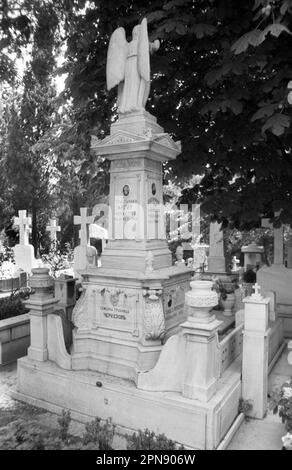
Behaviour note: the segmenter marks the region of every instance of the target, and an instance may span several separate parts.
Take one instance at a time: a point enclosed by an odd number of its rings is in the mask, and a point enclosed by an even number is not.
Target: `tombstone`
[[[97,267],[97,251],[95,247],[91,246],[90,247],[89,229],[89,225],[93,223],[94,216],[88,216],[87,214],[88,208],[84,207],[80,207],[80,216],[74,216],[74,225],[80,225],[81,227],[79,233],[80,240],[80,244],[74,250],[74,264],[73,268],[74,272],[74,276],[80,278],[79,270],[85,270],[87,266],[93,267]]]
[[[235,272],[239,271],[240,269],[240,260],[235,256],[233,256],[232,261],[232,271]]]
[[[288,269],[292,269],[292,239],[290,239],[285,242],[286,260],[286,266]]]
[[[206,269],[207,261],[206,249],[206,245],[195,245],[193,248],[193,267],[195,271],[204,270]]]
[[[109,235],[108,230],[105,228],[95,223],[89,225],[89,238],[91,238],[100,239],[102,243],[102,252],[104,251],[106,244],[107,239],[108,241]]]
[[[36,265],[36,261],[34,255],[34,250],[33,246],[29,244],[29,237],[31,221],[31,217],[27,217],[27,210],[19,210],[18,212],[19,216],[14,218],[14,225],[19,227],[19,243],[13,248],[15,259],[15,263],[17,268],[22,270],[29,274]]]
[[[50,224],[46,227],[46,231],[48,231],[49,232],[50,240],[52,246],[56,246],[57,240],[57,232],[59,232],[61,231],[61,227],[57,225],[57,220],[55,219],[50,219]]]
[[[215,274],[224,274],[226,271],[224,252],[223,232],[224,231],[220,230],[221,226],[218,222],[212,222],[210,225],[209,249],[208,266],[208,271]]]
[[[264,266],[259,269],[257,273],[257,281],[262,287],[265,292],[273,291],[276,295],[277,303],[277,309],[280,317],[284,318],[284,328],[285,336],[291,337],[292,333],[292,317],[291,313],[292,299],[292,293],[291,289],[292,281],[292,270],[284,266],[284,227],[282,226],[279,228],[274,228],[274,263],[270,266]],[[262,226],[272,228],[272,224],[268,223],[268,219],[263,219]]]
[[[183,257],[183,248],[182,246],[178,246],[175,253],[177,261],[175,263],[176,266],[180,268],[184,268],[186,266],[185,261]]]
[[[265,218],[263,219],[262,220],[262,227],[264,228],[268,228],[273,229],[274,233],[274,258],[273,265],[283,265],[284,251],[283,252],[284,229],[283,225],[279,228],[274,228],[272,223],[269,222],[269,219]],[[279,215],[279,212],[275,214],[275,215]]]
[[[184,259],[187,259],[193,256],[193,248],[190,242],[183,242],[182,245],[183,251],[183,255]]]
[[[241,251],[244,255],[244,269],[246,270],[262,264],[262,255],[264,251],[264,249],[262,246],[258,246],[255,242],[253,242],[247,246],[242,246]]]

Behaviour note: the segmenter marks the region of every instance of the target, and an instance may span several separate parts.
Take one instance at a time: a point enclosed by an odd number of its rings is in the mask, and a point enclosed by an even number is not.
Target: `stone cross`
[[[56,219],[50,219],[50,225],[49,225],[46,227],[46,231],[50,232],[50,237],[51,243],[56,243],[57,239],[57,232],[60,232],[61,228],[61,227],[57,225],[57,223]]]
[[[81,207],[80,210],[80,216],[74,216],[74,225],[81,225],[81,228],[79,232],[80,240],[80,246],[87,246],[89,242],[89,226],[94,220],[94,216],[88,216],[87,213],[88,208],[86,207]]]
[[[29,244],[29,240],[28,236],[30,232],[31,231],[29,226],[31,225],[31,217],[27,217],[26,213],[28,212],[25,210],[19,210],[18,213],[19,216],[14,218],[14,225],[19,226],[19,244],[22,245],[27,245]]]
[[[238,269],[237,265],[241,264],[240,263],[240,260],[235,257],[237,256],[233,256],[232,261],[232,269],[233,271],[237,271]]]
[[[283,265],[283,243],[284,229],[282,225],[280,228],[274,228],[272,224],[268,221],[270,220],[266,218],[262,220],[262,227],[266,228],[270,228],[274,230],[274,265]],[[277,215],[279,214],[274,214]]]
[[[263,298],[260,291],[261,291],[261,287],[258,283],[254,284],[253,288],[254,292],[252,295],[253,298],[258,300],[262,300]]]
[[[260,294],[261,286],[256,283],[256,285],[255,283],[253,287],[254,293],[255,295],[259,295]]]

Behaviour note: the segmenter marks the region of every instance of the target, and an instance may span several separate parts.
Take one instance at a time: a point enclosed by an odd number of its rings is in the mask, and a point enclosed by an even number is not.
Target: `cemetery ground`
[[[63,426],[57,421],[61,419],[57,414],[14,400],[11,396],[11,391],[16,389],[17,371],[17,362],[0,367],[0,450],[10,450],[14,449],[23,450],[39,450],[43,448],[53,450],[59,449],[63,446],[72,450],[83,448],[87,450],[91,448],[88,444],[86,446],[82,445],[83,437],[85,433],[85,424],[73,420],[69,420],[68,434],[62,436],[66,427],[66,422]],[[112,445],[114,449],[126,449],[126,439],[116,431],[113,438]],[[99,448],[95,445],[93,445],[94,450]],[[45,436],[45,445],[43,442]]]
[[[23,426],[29,436],[27,444],[21,442],[21,437],[15,448],[24,449],[42,447],[40,436],[50,434],[55,436],[48,443],[49,448],[53,450],[60,444],[60,434],[63,429],[59,422],[60,416],[43,409],[31,406],[15,400],[11,397],[11,393],[16,387],[16,377],[17,366],[16,362],[5,366],[0,366],[0,450],[6,449],[12,442],[12,436],[17,436]],[[277,414],[273,414],[272,410],[268,410],[266,417],[262,420],[254,419],[245,419],[228,445],[226,450],[280,450],[282,445],[281,438],[283,434],[283,425]],[[284,383],[292,375],[287,359],[287,349],[285,349],[271,372],[269,377],[268,390],[269,394]],[[72,419],[69,424],[68,435],[69,448],[73,449],[77,447],[79,450],[85,431],[85,424]],[[126,439],[119,432],[115,432],[112,444],[113,448],[117,450],[126,449],[127,445]]]

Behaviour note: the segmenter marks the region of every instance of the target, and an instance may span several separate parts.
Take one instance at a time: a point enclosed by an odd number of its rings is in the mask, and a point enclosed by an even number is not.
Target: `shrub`
[[[183,445],[178,448],[175,442],[169,439],[163,434],[156,435],[155,433],[146,428],[144,431],[140,430],[138,432],[131,435],[127,435],[127,450],[184,450]]]
[[[0,320],[13,317],[13,316],[17,316],[28,312],[29,311],[24,305],[20,298],[12,299],[14,298],[9,297],[7,298],[0,299]]]
[[[256,281],[256,274],[253,270],[249,269],[243,273],[243,282],[248,283],[254,284]]]
[[[86,424],[85,429],[85,433],[83,437],[83,444],[87,445],[91,443],[96,445],[98,449],[105,450],[109,450],[113,449],[112,446],[115,430],[115,424],[114,426],[111,419],[104,420],[106,421],[101,424],[101,418],[94,418],[96,419]]]
[[[238,413],[243,413],[245,417],[245,418],[248,422],[249,416],[248,418],[248,413],[252,410],[253,406],[252,401],[250,400],[246,400],[241,397],[239,400],[238,411]]]
[[[290,433],[292,430],[292,378],[287,381],[282,385],[280,390],[275,390],[271,395],[270,403],[269,405],[275,415],[277,412],[282,421],[285,425],[285,429]]]
[[[58,272],[69,268],[69,260],[73,259],[73,251],[70,246],[71,245],[66,243],[65,250],[62,254],[57,243],[52,243],[48,254],[43,254],[41,258],[43,263],[49,267],[50,271],[50,276],[57,277]]]
[[[69,427],[71,420],[71,415],[70,410],[65,411],[63,408],[61,416],[58,419],[58,423],[60,427],[59,433],[61,441],[66,441],[68,438],[68,433]]]

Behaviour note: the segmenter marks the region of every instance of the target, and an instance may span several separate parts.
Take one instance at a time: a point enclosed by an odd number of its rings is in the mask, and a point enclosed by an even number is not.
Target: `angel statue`
[[[119,113],[125,113],[142,109],[144,108],[149,95],[150,87],[150,61],[149,54],[159,49],[160,44],[158,39],[151,43],[149,42],[147,28],[147,21],[145,17],[140,25],[136,25],[133,29],[132,34],[132,39],[129,43],[126,38],[125,29],[122,27],[117,28],[111,36],[108,49],[106,70],[107,88],[109,90],[118,85],[118,109]]]

